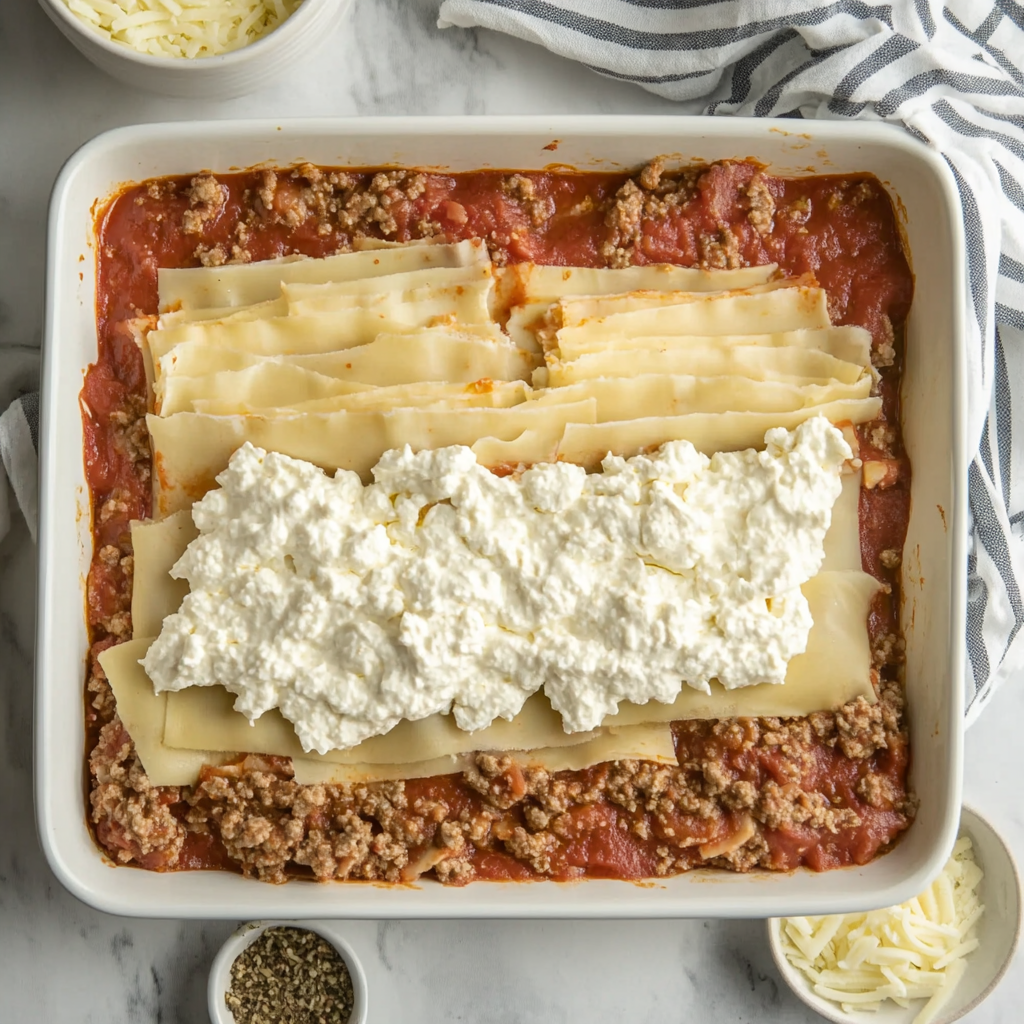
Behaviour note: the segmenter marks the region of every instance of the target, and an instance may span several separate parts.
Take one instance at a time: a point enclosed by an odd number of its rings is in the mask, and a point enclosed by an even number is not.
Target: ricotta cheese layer
[[[158,691],[219,683],[236,695],[235,708],[253,720],[275,706],[292,723],[305,749],[324,753],[387,732],[401,720],[452,712],[460,728],[471,732],[518,713],[527,697],[542,688],[570,733],[595,728],[624,700],[672,702],[685,684],[706,692],[712,679],[729,688],[784,681],[788,661],[805,649],[812,618],[800,586],[818,572],[848,446],[840,432],[820,416],[795,428],[768,430],[765,449],[703,456],[688,442],[669,442],[653,454],[626,459],[609,455],[595,475],[568,463],[539,464],[517,478],[497,476],[478,464],[470,448],[459,446],[415,453],[409,447],[384,454],[366,487],[353,472],[339,471],[332,478],[311,464],[244,444],[211,491],[192,510],[200,534],[170,572],[192,588],[178,612],[168,617],[142,663]]]

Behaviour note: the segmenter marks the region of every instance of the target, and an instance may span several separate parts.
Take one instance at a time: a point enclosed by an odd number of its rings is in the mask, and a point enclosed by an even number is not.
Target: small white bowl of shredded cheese
[[[815,917],[772,918],[768,922],[769,940],[777,968],[797,996],[824,1018],[842,1024],[951,1024],[976,1007],[995,988],[1012,960],[1020,931],[1021,907],[1019,880],[1012,855],[994,829],[973,810],[963,807],[958,841],[943,871],[925,892],[901,905],[864,913]]]
[[[45,11],[61,32],[87,59],[114,77],[134,87],[165,94],[193,98],[221,99],[246,93],[271,82],[288,67],[307,57],[325,37],[330,24],[342,15],[352,0],[39,0]]]

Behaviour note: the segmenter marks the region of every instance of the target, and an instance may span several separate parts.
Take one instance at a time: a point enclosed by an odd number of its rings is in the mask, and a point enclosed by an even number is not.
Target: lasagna
[[[902,335],[913,287],[888,195],[871,175],[778,179],[751,161],[672,169],[658,158],[634,173],[357,171],[311,167],[153,180],[124,189],[98,215],[97,355],[81,395],[95,550],[88,581],[89,665],[86,687],[90,818],[97,841],[115,862],[154,870],[229,869],[275,883],[298,877],[392,882],[661,877],[694,868],[820,870],[866,862],[889,847],[913,819],[901,677],[899,574],[911,483],[898,423]]]

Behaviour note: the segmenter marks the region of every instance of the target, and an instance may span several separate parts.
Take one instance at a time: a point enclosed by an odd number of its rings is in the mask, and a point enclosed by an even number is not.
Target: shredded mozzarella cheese
[[[64,0],[69,9],[92,29],[109,40],[129,46],[139,52],[165,57],[199,58],[221,54],[244,47],[277,28],[300,6],[302,0],[162,0]]]
[[[972,841],[961,836],[940,876],[923,894],[899,906],[860,914],[783,919],[779,934],[788,961],[803,972],[817,995],[840,1004],[844,1012],[878,1010],[886,999],[906,1009],[914,999],[927,999],[912,1024],[928,1024],[936,1018],[965,972],[965,957],[980,945],[974,930],[984,910],[977,891],[984,874],[974,861]]]

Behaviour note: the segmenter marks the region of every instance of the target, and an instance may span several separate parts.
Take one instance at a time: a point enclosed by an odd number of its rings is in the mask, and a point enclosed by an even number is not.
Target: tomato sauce
[[[914,287],[888,195],[870,175],[823,176],[793,179],[773,178],[751,162],[717,164],[688,172],[689,192],[654,216],[644,215],[629,246],[632,264],[709,265],[709,237],[728,242],[730,265],[778,264],[787,275],[813,274],[827,292],[832,323],[861,325],[892,355],[880,372],[885,438],[861,428],[862,457],[886,460],[895,467],[883,486],[861,492],[860,514],[863,567],[887,585],[870,612],[869,629],[874,639],[898,632],[898,564],[883,553],[902,550],[909,513],[910,473],[899,432],[899,389],[903,328]],[[226,202],[196,235],[183,231],[189,179],[163,179],[128,187],[103,208],[98,222],[97,359],[87,372],[81,395],[86,473],[92,501],[95,552],[88,583],[88,615],[93,642],[101,647],[112,642],[112,622],[130,608],[130,578],[124,566],[99,557],[105,545],[130,551],[129,522],[150,512],[149,472],[125,437],[126,410],[137,413],[147,394],[142,359],[127,322],[158,312],[158,268],[195,266],[214,249],[231,254],[243,236],[238,224],[248,219],[243,259],[257,261],[298,253],[317,258],[350,248],[353,229],[341,216],[278,218],[260,200],[260,172],[217,175]],[[400,241],[442,232],[449,241],[483,237],[498,264],[528,260],[548,264],[604,267],[615,244],[611,209],[627,174],[527,173],[518,193],[508,187],[509,172],[483,171],[464,174],[419,174],[421,187],[390,202],[388,239]],[[864,802],[857,787],[867,772],[889,780],[892,792],[905,794],[910,751],[901,739],[860,760],[847,757],[837,747],[818,742],[798,784],[838,806],[856,809],[861,824],[837,830],[793,824],[763,829],[772,868],[787,869],[803,864],[817,870],[870,860],[906,827],[906,816]],[[660,849],[670,842],[678,854],[675,870],[700,862],[699,846],[714,843],[738,824],[732,812],[710,818],[675,810],[657,815],[601,800],[569,808],[548,876],[564,879],[586,876],[637,879],[653,876]],[[676,726],[680,765],[714,760],[731,779],[760,787],[770,780],[788,783],[769,748],[735,748],[714,735],[711,722]],[[483,798],[456,775],[406,782],[407,797],[441,800],[456,813],[479,811]],[[530,866],[495,843],[471,853],[478,878],[521,880],[537,876]],[[178,869],[234,867],[218,839],[210,833],[189,833]],[[758,230],[746,199],[756,181],[775,207],[771,231]],[[278,173],[275,205],[299,201],[295,176]],[[507,833],[523,823],[521,810],[513,806],[495,831]],[[609,769],[601,765],[583,772],[558,774],[589,784]],[[356,190],[371,183],[375,171],[342,172]],[[98,717],[90,711],[89,750],[96,743]],[[896,665],[882,664],[879,678],[895,678]],[[100,828],[97,837],[107,846],[117,842]],[[174,810],[182,820],[187,806],[183,800]],[[380,234],[363,222],[358,231]]]

